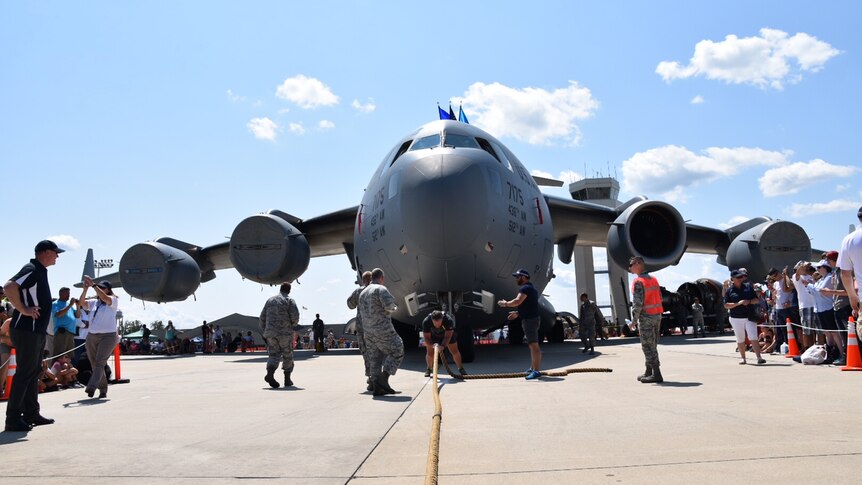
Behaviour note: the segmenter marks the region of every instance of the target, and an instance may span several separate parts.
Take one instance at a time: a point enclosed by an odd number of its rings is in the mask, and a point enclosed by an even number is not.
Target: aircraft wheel
[[[562,319],[556,318],[554,324],[547,335],[548,342],[553,343],[563,343],[565,339],[565,335],[563,323]]]
[[[403,341],[405,352],[409,352],[418,349],[419,345],[419,332],[414,326],[405,324],[399,322],[393,321],[394,327],[396,331]]]
[[[456,333],[458,349],[461,355],[461,358],[464,363],[469,363],[474,361],[475,357],[474,338],[471,326],[466,322],[459,322],[457,325],[457,331]]]
[[[508,327],[509,333],[508,333],[510,345],[522,345],[524,342],[524,333],[520,318],[513,320],[508,322]]]

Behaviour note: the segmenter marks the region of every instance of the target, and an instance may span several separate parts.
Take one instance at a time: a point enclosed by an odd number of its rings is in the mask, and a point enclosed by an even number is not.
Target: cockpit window
[[[510,171],[514,172],[512,165],[506,155],[507,153],[501,146],[496,143],[491,142],[498,156],[498,158],[504,166],[506,166]]]
[[[396,160],[402,155],[408,151],[408,149],[412,140],[409,140],[405,142],[399,147],[397,152],[390,163],[389,166],[393,165]]]
[[[459,134],[449,133],[444,133],[444,147],[467,148],[479,148],[479,144],[477,142],[473,137]]]
[[[480,147],[500,162],[500,160],[488,141],[482,138],[476,138],[477,141]]]
[[[419,139],[414,142],[409,151],[431,148],[439,147],[441,143],[441,139],[439,134],[436,134],[428,136]]]

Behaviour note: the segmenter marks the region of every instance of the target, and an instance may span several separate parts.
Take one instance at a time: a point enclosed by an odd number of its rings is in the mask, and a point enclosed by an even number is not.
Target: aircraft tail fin
[[[81,278],[82,282],[85,276],[95,277],[95,265],[94,260],[93,249],[89,247],[87,253]]]

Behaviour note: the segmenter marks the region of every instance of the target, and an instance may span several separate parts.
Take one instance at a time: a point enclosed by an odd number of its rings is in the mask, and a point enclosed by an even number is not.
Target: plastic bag
[[[827,353],[825,346],[819,345],[815,345],[810,347],[802,354],[801,359],[802,363],[808,365],[817,365],[821,364],[826,361]]]

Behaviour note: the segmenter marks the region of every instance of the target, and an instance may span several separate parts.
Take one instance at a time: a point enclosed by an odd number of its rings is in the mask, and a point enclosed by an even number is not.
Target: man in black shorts
[[[434,353],[434,344],[440,344],[444,350],[448,348],[461,375],[467,374],[463,366],[455,335],[455,322],[453,317],[449,314],[439,310],[435,310],[428,315],[423,321],[423,328],[424,344],[426,348],[426,358],[427,368],[425,373],[425,377],[429,377],[432,372]]]
[[[520,317],[531,355],[531,368],[527,371],[526,380],[532,380],[541,377],[540,369],[542,356],[538,341],[538,331],[540,320],[539,315],[538,292],[530,281],[530,274],[524,269],[520,269],[512,274],[520,288],[517,297],[511,301],[499,300],[498,305],[502,307],[517,307],[517,311],[510,312],[507,320],[512,321]]]

